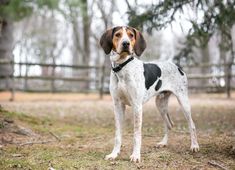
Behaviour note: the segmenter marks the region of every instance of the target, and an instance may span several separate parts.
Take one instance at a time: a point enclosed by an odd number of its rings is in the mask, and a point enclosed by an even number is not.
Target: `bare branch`
[[[214,161],[208,161],[208,165],[209,164],[215,167],[220,167],[218,168],[225,170],[229,170],[227,168]]]
[[[125,1],[127,5],[129,10],[132,11],[133,11],[133,10],[129,2],[127,1],[129,0],[125,0]]]
[[[53,142],[56,142],[53,140],[49,140],[47,141],[40,141],[28,142],[19,144],[19,146],[31,145],[36,144],[45,144]]]

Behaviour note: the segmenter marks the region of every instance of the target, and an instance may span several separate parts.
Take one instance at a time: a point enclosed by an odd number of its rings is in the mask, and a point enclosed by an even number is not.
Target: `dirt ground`
[[[0,92],[0,169],[89,169],[144,169],[148,170],[155,169],[235,169],[235,93],[232,94],[233,98],[229,100],[225,98],[225,94],[196,94],[190,95],[190,99],[192,107],[192,113],[197,129],[198,139],[201,150],[197,153],[190,152],[190,138],[186,121],[175,97],[171,97],[169,106],[170,114],[175,124],[170,133],[168,146],[164,148],[156,148],[156,143],[160,141],[163,136],[163,123],[154,103],[154,99],[144,105],[143,133],[142,152],[142,162],[137,165],[128,161],[132,150],[133,136],[133,122],[131,110],[129,107],[125,116],[125,122],[122,151],[117,160],[113,161],[105,161],[104,158],[112,150],[114,139],[114,117],[112,109],[112,102],[110,96],[105,96],[103,100],[99,100],[98,95],[92,94],[88,95],[84,94],[60,94],[16,93],[16,99],[13,103],[8,101],[10,94],[6,92]]]

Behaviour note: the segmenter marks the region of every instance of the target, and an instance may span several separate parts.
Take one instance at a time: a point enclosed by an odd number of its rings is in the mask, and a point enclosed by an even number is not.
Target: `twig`
[[[19,146],[31,145],[36,144],[44,144],[52,142],[56,142],[51,140],[50,140],[48,141],[39,141],[31,142],[21,143]]]
[[[229,170],[225,167],[224,167],[216,162],[214,161],[208,161],[208,165],[209,164],[215,167],[218,167],[224,170]]]
[[[12,154],[13,157],[22,157],[24,155],[20,154]]]
[[[48,132],[59,141],[61,141],[61,140],[57,135],[50,131]]]
[[[142,135],[145,137],[156,137],[156,135]]]

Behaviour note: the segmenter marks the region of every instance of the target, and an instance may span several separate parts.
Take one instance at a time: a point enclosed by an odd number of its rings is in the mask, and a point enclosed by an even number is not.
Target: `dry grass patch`
[[[234,169],[235,165],[234,161],[235,157],[235,99],[227,100],[223,97],[211,95],[200,95],[191,97],[193,117],[198,130],[198,138],[200,146],[200,152],[194,154],[190,150],[190,139],[186,122],[176,101],[173,97],[170,102],[170,112],[174,121],[175,125],[170,134],[168,147],[159,149],[155,148],[155,144],[163,138],[163,123],[159,114],[156,109],[153,100],[144,106],[143,140],[142,149],[142,162],[138,164],[129,163],[129,158],[132,148],[132,132],[133,127],[131,110],[128,109],[125,120],[122,151],[119,158],[114,161],[104,161],[104,156],[110,152],[113,146],[114,128],[114,124],[111,99],[107,95],[104,101],[92,98],[84,99],[86,98],[59,100],[41,100],[31,101],[27,100],[11,102],[3,101],[1,103],[2,107],[0,111],[0,128],[1,132],[0,137],[0,169],[47,169],[50,167],[57,169],[139,169],[220,169],[216,164],[228,169]],[[17,132],[22,128],[29,133],[24,134]],[[33,142],[30,144],[24,144],[28,142]],[[10,125],[13,130],[9,130]],[[10,136],[10,140],[6,137]]]

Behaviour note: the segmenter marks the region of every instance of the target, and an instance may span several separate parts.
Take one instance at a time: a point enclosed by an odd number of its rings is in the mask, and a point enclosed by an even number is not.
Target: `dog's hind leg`
[[[178,94],[176,94],[176,96],[183,110],[186,120],[187,120],[190,132],[191,140],[191,149],[194,153],[195,152],[199,151],[199,146],[197,140],[196,130],[195,125],[192,119],[191,113],[191,109],[189,101],[188,96],[187,90],[185,90]]]
[[[163,147],[167,145],[168,139],[168,131],[173,127],[173,123],[168,113],[168,101],[171,94],[171,92],[163,92],[157,96],[156,99],[156,105],[164,121],[164,129],[165,133],[163,139],[162,138],[161,142],[157,143],[157,147]]]

